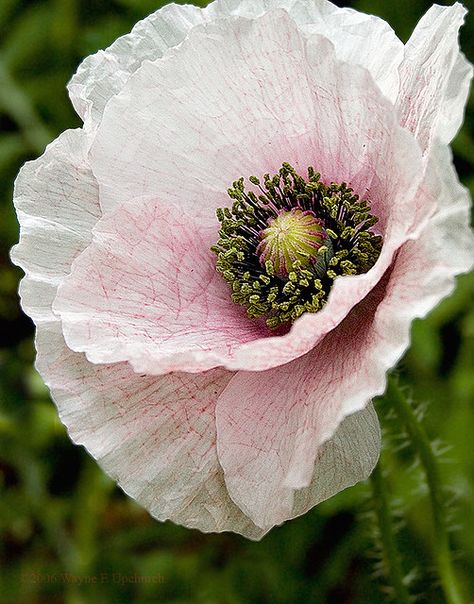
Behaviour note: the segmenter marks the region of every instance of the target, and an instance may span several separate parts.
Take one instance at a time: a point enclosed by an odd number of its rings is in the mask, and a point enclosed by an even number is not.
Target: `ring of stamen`
[[[231,287],[233,301],[245,307],[250,318],[264,317],[269,328],[294,321],[305,312],[317,312],[325,305],[335,277],[360,274],[368,271],[377,261],[383,242],[382,237],[371,230],[378,220],[370,212],[369,202],[360,199],[345,183],[326,185],[320,181],[320,174],[309,168],[307,180],[298,175],[293,167],[285,162],[277,175],[265,175],[262,182],[254,175],[248,179],[255,189],[246,191],[243,178],[234,182],[228,193],[233,201],[232,208],[219,208],[216,213],[221,226],[217,244],[210,249],[217,255],[216,268]]]

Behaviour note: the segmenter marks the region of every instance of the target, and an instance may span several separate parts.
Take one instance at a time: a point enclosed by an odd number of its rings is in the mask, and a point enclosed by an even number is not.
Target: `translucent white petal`
[[[449,143],[456,133],[462,122],[472,72],[472,68],[460,53],[458,41],[458,31],[463,22],[466,11],[461,4],[457,3],[452,6],[446,7],[435,5],[425,14],[416,27],[405,48],[405,56],[400,68],[401,85],[397,103],[400,113],[401,124],[415,134],[423,150],[427,152],[435,136],[445,143]]]
[[[206,532],[234,531],[257,541],[272,527],[259,528],[241,511],[229,497],[217,456],[214,408],[216,399],[231,377],[232,373],[216,370],[198,375],[176,373],[156,378],[136,375],[127,364],[95,365],[88,362],[83,355],[71,352],[65,345],[57,323],[42,326],[38,336],[38,368],[51,390],[62,419],[74,441],[84,446],[127,494],[134,498],[159,520],[170,519],[179,524]],[[369,409],[348,418],[342,423],[335,437],[321,448],[310,486],[297,493],[293,506],[279,522],[302,514],[319,502],[366,477],[377,460],[379,442],[378,424],[374,411]]]
[[[71,130],[65,132],[49,146],[41,157],[24,165],[17,178],[15,185],[14,201],[21,228],[19,244],[12,249],[12,260],[22,267],[26,274],[21,286],[23,308],[36,322],[53,320],[51,305],[59,283],[69,273],[72,261],[87,245],[92,239],[92,229],[101,215],[98,198],[98,186],[86,160],[90,141],[82,130]]]
[[[38,356],[37,365],[58,407],[61,418],[75,443],[84,445],[111,477],[118,482],[125,492],[134,498],[159,520],[172,519],[187,526],[205,531],[233,530],[251,538],[260,538],[264,532],[256,528],[231,501],[226,492],[216,454],[214,408],[215,400],[233,374],[218,370],[199,375],[179,374],[158,378],[136,375],[127,364],[95,365],[88,362],[83,355],[71,352],[65,345],[57,324],[43,325],[37,337]]]
[[[193,26],[203,21],[200,9],[190,5],[183,6],[169,4],[145,19],[137,23],[130,34],[120,37],[105,51],[101,51],[86,58],[82,63],[68,85],[69,95],[78,114],[85,120],[95,122],[99,119],[108,100],[120,90],[130,75],[146,60],[160,58],[168,48],[178,45]]]
[[[270,9],[281,8],[287,10],[305,33],[320,33],[332,41],[340,58],[367,68],[387,96],[395,99],[398,88],[398,77],[397,68],[403,56],[403,45],[386,22],[376,17],[345,8],[340,8],[325,0],[218,0],[202,10],[192,6],[167,5],[138,23],[130,33],[120,38],[108,48],[89,57],[83,62],[69,84],[69,94],[78,114],[87,122],[88,127],[95,127],[100,120],[104,108],[110,98],[119,92],[127,80],[145,60],[157,60],[169,49],[177,46],[196,25],[224,18],[240,17],[259,17]]]

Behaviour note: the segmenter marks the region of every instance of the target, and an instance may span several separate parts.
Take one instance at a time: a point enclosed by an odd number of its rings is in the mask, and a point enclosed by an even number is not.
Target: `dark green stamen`
[[[294,321],[305,312],[316,312],[324,306],[334,279],[339,276],[365,273],[375,264],[382,247],[382,237],[370,231],[378,219],[371,215],[368,202],[360,199],[345,183],[326,185],[320,182],[320,174],[309,168],[307,180],[298,175],[290,165],[285,163],[276,176],[265,175],[262,183],[254,175],[248,179],[255,189],[246,192],[243,178],[235,181],[228,193],[233,201],[232,208],[219,208],[216,213],[221,226],[218,243],[210,249],[217,255],[216,267],[231,287],[233,301],[245,307],[250,318],[265,317],[267,325],[271,328]]]

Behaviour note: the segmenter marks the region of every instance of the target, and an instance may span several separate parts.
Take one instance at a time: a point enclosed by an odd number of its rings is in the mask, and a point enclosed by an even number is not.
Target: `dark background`
[[[9,250],[18,238],[18,227],[11,201],[14,177],[23,162],[41,154],[46,144],[66,128],[81,126],[66,96],[65,85],[82,58],[130,30],[135,22],[164,3],[147,0],[0,0],[0,567],[0,601],[15,604],[156,602],[221,604],[302,602],[375,604],[386,601],[370,499],[370,484],[361,484],[342,493],[302,517],[272,531],[260,544],[232,535],[205,535],[166,523],[160,524],[119,491],[82,449],[71,445],[39,376],[34,371],[33,325],[18,307],[17,284],[22,272],[9,263]],[[414,323],[413,343],[401,366],[402,379],[409,383],[424,412],[424,423],[441,457],[458,571],[466,593],[474,593],[474,462],[473,447],[474,275],[459,278],[457,291],[425,320]],[[383,459],[396,518],[403,517],[397,537],[405,571],[411,578],[412,591],[422,602],[443,603],[434,572],[433,532],[422,474],[396,423],[383,413],[387,444]],[[430,3],[419,0],[338,2],[387,19],[404,42]],[[474,105],[472,95],[464,128],[454,143],[455,161],[462,181],[474,191]],[[470,16],[462,33],[462,47],[472,62],[474,55],[474,17]]]

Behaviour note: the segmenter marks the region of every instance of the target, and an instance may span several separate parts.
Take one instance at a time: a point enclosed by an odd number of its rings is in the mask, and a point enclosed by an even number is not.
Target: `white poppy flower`
[[[448,145],[461,124],[472,71],[458,47],[457,37],[465,12],[461,5],[431,7],[405,46],[383,20],[321,0],[217,0],[205,8],[169,5],[149,16],[109,48],[86,59],[68,86],[71,99],[85,126],[63,133],[38,160],[25,164],[16,182],[15,201],[22,233],[12,257],[25,271],[21,292],[23,307],[37,325],[38,366],[74,442],[84,445],[109,475],[156,517],[206,531],[234,531],[257,540],[270,529],[369,475],[377,460],[381,438],[371,399],[384,391],[387,373],[408,347],[411,320],[423,316],[454,289],[454,276],[471,268],[474,248],[469,225],[469,198],[453,168]],[[268,201],[260,199],[259,181]]]

